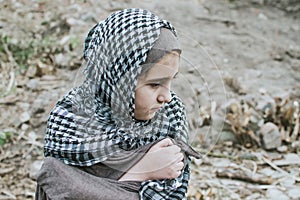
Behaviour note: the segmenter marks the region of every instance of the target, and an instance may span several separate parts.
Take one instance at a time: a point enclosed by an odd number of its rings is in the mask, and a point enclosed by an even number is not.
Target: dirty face
[[[148,120],[154,117],[157,111],[161,109],[164,103],[167,103],[171,101],[171,95],[170,91],[172,82],[178,72],[180,59],[179,53],[177,51],[173,51],[167,54],[154,65],[145,73],[139,76],[137,85],[135,91],[135,106],[134,115],[135,119],[140,120]]]

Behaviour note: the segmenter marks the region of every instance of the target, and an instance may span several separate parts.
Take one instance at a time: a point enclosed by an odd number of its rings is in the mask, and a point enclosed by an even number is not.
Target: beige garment
[[[141,182],[133,181],[118,181],[119,178],[142,158],[145,153],[155,144],[160,141],[155,142],[127,153],[130,155],[121,160],[116,158],[112,158],[106,161],[107,165],[101,163],[88,167],[80,167],[67,165],[55,158],[49,157],[45,158],[44,163],[38,175],[37,180],[36,200],[60,200],[65,199],[88,200],[122,200],[120,199],[129,200],[138,200],[139,196],[138,194]],[[185,161],[188,156],[193,156],[199,159],[200,155],[189,146],[183,142],[172,141],[179,146],[186,155]]]

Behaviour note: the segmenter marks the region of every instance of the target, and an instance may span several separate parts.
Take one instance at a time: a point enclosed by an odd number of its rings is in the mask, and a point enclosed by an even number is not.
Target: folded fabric
[[[172,187],[171,183],[175,184],[176,188],[178,187],[176,179],[165,180],[161,180],[159,184],[152,184],[153,190],[148,190],[146,186],[148,182],[128,181],[118,181],[119,178],[130,168],[142,158],[149,149],[159,141],[146,145],[131,152],[127,152],[126,155],[131,155],[122,160],[113,158],[107,161],[106,164],[100,163],[87,167],[81,166],[70,166],[55,158],[51,157],[46,157],[37,177],[38,186],[36,193],[36,200],[49,200],[74,199],[83,200],[87,199],[100,200],[114,200],[118,199],[131,200],[140,199],[139,193],[144,195],[144,199],[166,199],[163,195],[164,191],[160,191],[158,197],[155,190],[168,190],[168,187]],[[185,156],[185,161],[186,165],[188,161],[188,156],[195,156],[198,158],[201,156],[188,145],[182,141],[178,141],[172,140],[174,144],[180,146]],[[165,183],[166,187],[160,187],[163,182]],[[154,182],[150,180],[149,182]]]

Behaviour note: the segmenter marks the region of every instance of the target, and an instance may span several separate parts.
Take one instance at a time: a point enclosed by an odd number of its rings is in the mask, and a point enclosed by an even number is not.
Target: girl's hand
[[[184,156],[181,150],[178,146],[173,144],[169,138],[166,138],[156,144],[152,147],[150,149],[140,161],[135,165],[124,175],[118,181],[126,181],[130,180],[141,181],[149,180],[168,179],[176,178],[180,175],[182,170],[184,166],[183,160]]]

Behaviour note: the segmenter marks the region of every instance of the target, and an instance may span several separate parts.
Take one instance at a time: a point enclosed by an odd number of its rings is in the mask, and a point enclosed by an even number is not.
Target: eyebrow
[[[171,77],[164,77],[162,78],[152,79],[145,81],[148,82],[162,82],[172,79]],[[178,72],[176,72],[176,74],[172,77],[175,78],[177,76]]]

